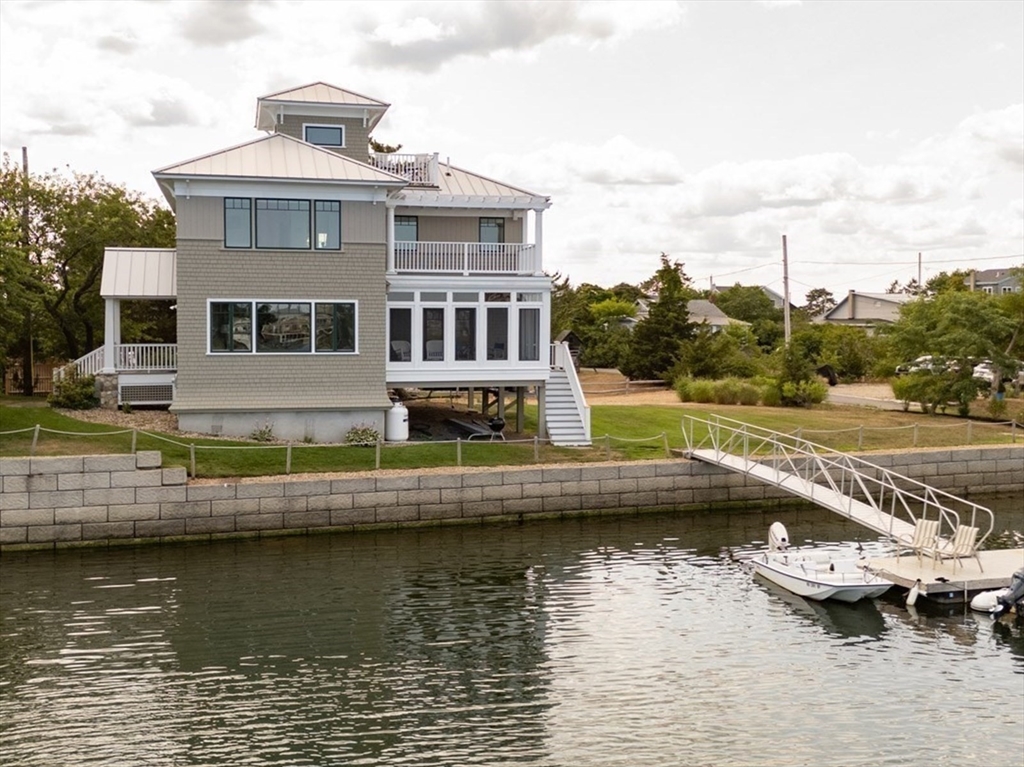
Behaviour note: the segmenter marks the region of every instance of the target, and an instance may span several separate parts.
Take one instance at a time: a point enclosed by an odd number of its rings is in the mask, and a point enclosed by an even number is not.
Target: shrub
[[[807,406],[822,403],[827,395],[827,387],[820,381],[800,381],[799,383],[789,382],[783,383],[781,387],[781,399],[783,404],[793,406]]]
[[[760,394],[761,400],[764,406],[771,407],[779,407],[782,403],[782,396],[778,385],[774,383],[766,383],[761,385]]]
[[[741,382],[739,386],[738,395],[739,404],[747,406],[756,406],[759,402],[761,393],[759,388],[755,385],[749,382]]]
[[[90,409],[98,406],[99,400],[96,394],[95,378],[91,376],[80,376],[75,372],[54,384],[54,390],[48,398],[48,402],[51,407],[78,410]]]
[[[1000,398],[993,396],[988,399],[987,406],[987,411],[991,418],[998,420],[1005,418],[1008,409],[1005,399]]]
[[[704,404],[715,402],[715,386],[714,382],[706,380],[694,380],[688,388],[692,402]]]
[[[715,382],[714,389],[714,399],[717,404],[733,405],[737,403],[739,399],[739,382],[735,379],[727,379]]]
[[[368,424],[357,424],[349,429],[345,437],[345,444],[359,446],[371,446],[376,444],[380,439],[380,434],[374,427]]]
[[[688,402],[692,401],[692,397],[690,389],[693,384],[693,379],[687,376],[682,376],[675,378],[674,388],[681,402]]]

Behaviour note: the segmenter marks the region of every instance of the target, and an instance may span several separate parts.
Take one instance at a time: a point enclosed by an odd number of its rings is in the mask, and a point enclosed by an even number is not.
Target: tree
[[[370,136],[369,141],[370,149],[375,153],[389,154],[398,152],[402,148],[402,144],[391,145],[380,142]]]
[[[623,374],[634,380],[648,380],[663,376],[671,371],[679,359],[681,342],[691,337],[694,331],[694,324],[689,321],[688,300],[696,294],[683,270],[683,263],[670,261],[668,255],[661,253],[661,266],[652,278],[642,284],[657,287],[657,299],[651,302],[647,316],[634,327],[629,353],[620,369]]]
[[[783,311],[775,306],[771,298],[759,286],[742,286],[737,284],[716,293],[713,297],[713,302],[729,317],[750,323],[761,347],[766,350],[772,350],[784,336],[784,322]]]
[[[807,293],[805,297],[806,302],[803,308],[810,318],[819,317],[825,314],[836,306],[836,301],[833,294],[825,288],[814,288]]]
[[[99,346],[104,322],[104,307],[98,291],[105,247],[173,247],[176,238],[172,212],[96,175],[47,173],[27,176],[4,154],[0,176],[0,214],[3,248],[0,267],[6,292],[14,296],[19,311],[30,311],[32,327],[26,321],[12,338],[4,337],[6,347],[24,355],[32,342],[43,355],[74,359]],[[13,220],[22,222],[16,247],[12,244]],[[135,322],[145,323],[143,312]]]
[[[962,270],[957,270],[951,273],[942,272],[931,278],[926,282],[922,292],[928,296],[935,296],[942,293],[953,292],[968,292],[968,282],[971,272]]]
[[[590,305],[589,310],[596,324],[600,325],[611,322],[618,323],[625,319],[632,318],[636,315],[636,307],[634,303],[616,298],[609,298]]]

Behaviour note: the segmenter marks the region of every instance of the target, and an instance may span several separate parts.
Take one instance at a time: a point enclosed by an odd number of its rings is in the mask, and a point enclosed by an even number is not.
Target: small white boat
[[[769,529],[769,549],[750,560],[755,572],[766,579],[799,596],[814,600],[833,599],[846,602],[852,602],[881,595],[894,584],[865,568],[859,559],[830,551],[803,551],[789,550],[788,532],[780,522],[774,522]]]

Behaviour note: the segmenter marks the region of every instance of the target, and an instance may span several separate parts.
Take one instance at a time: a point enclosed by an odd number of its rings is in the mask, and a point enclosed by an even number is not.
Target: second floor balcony
[[[536,246],[530,243],[431,242],[420,242],[400,241],[394,243],[394,251],[389,269],[395,273],[430,274],[457,274],[461,275],[482,274],[530,275],[540,272]]]
[[[438,178],[438,154],[373,153],[369,158],[369,164],[379,169],[399,176],[408,180],[412,186],[437,186]]]

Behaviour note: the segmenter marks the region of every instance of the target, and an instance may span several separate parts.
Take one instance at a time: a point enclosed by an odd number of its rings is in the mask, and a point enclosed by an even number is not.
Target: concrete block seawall
[[[163,468],[159,451],[146,451],[131,455],[24,458],[0,458],[0,549],[13,549],[181,540],[435,524],[480,523],[490,520],[761,504],[791,499],[788,494],[742,475],[686,459],[519,468],[445,469],[423,473],[403,471],[301,478],[189,482],[184,467]],[[869,454],[863,457],[875,464],[957,495],[1024,491],[1024,445]]]

